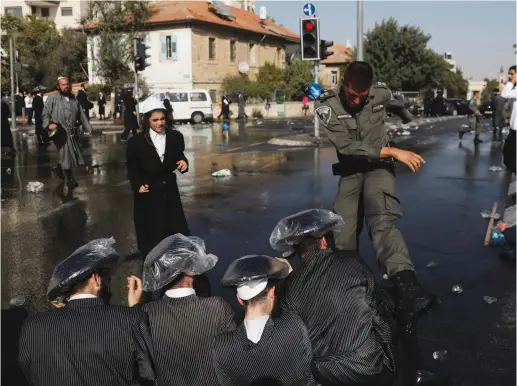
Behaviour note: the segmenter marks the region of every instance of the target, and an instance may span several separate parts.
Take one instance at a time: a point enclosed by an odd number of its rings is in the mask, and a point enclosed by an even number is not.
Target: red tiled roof
[[[178,22],[202,22],[215,24],[231,28],[239,29],[290,40],[299,40],[299,35],[269,20],[260,20],[259,16],[253,12],[247,11],[239,8],[228,6],[226,7],[235,15],[235,19],[230,20],[222,17],[210,10],[211,7],[207,1],[156,1],[151,4],[151,15],[145,24],[164,24]],[[94,26],[87,26],[88,29]]]
[[[345,63],[353,61],[353,55],[352,51],[343,45],[338,44],[335,44],[327,49],[334,52],[331,56],[320,62],[323,64],[338,64]]]

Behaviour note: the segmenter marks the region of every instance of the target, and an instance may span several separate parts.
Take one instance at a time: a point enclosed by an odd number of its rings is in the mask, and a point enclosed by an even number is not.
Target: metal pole
[[[364,61],[363,42],[363,0],[358,0],[357,3],[357,51],[356,60],[360,61]]]
[[[316,109],[314,109],[314,136],[315,138],[319,138],[319,120],[316,113]],[[314,61],[314,83],[318,84],[319,80],[319,61]]]
[[[140,124],[139,103],[139,97],[138,90],[139,92],[138,85],[138,73],[136,69],[136,63],[135,65],[135,91],[136,107],[137,119],[138,127]],[[137,46],[138,38],[134,37],[134,57],[138,56],[137,55]]]
[[[14,38],[11,36],[9,40],[10,48],[10,66],[11,88],[11,120],[12,118],[11,126],[12,130],[16,130],[16,119],[15,96],[15,86],[14,63]]]

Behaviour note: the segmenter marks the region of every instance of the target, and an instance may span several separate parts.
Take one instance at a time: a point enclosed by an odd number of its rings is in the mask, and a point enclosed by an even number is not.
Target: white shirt
[[[28,108],[32,108],[33,102],[32,98],[31,98],[28,96],[26,96],[25,99],[25,107]]]
[[[97,296],[90,294],[79,294],[75,295],[72,295],[69,299],[69,301],[72,300],[86,299],[93,298],[97,298]]]
[[[195,289],[191,288],[178,288],[174,289],[166,290],[165,295],[171,298],[180,298],[189,296],[193,295],[197,295]]]
[[[503,89],[501,93],[501,96],[506,99],[512,99],[516,100],[517,98],[517,88],[513,83],[509,82],[508,82]],[[511,113],[510,124],[510,128],[513,130],[517,130],[517,112],[516,114],[517,109],[515,104],[515,100],[514,102]]]
[[[270,317],[270,315],[266,315],[260,318],[251,320],[244,319],[244,325],[246,329],[248,339],[256,344],[260,341],[262,335],[266,324]]]
[[[166,144],[166,135],[165,131],[158,133],[151,129],[150,130],[150,137],[162,162],[163,163]]]

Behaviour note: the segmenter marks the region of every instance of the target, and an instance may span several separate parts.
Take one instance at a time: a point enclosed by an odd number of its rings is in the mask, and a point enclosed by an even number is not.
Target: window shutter
[[[167,36],[161,36],[161,61],[166,61],[167,57],[166,37]]]
[[[174,61],[176,61],[178,60],[178,56],[177,52],[178,48],[177,43],[177,36],[173,35],[171,39],[172,48],[171,49],[172,57],[170,58]]]

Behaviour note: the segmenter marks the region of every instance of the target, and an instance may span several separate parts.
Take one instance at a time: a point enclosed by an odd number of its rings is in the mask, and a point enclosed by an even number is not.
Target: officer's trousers
[[[400,231],[394,225],[395,220],[402,217],[401,205],[395,194],[395,175],[393,166],[386,163],[386,167],[371,168],[365,171],[341,177],[334,205],[334,211],[343,217],[345,223],[344,230],[334,233],[336,248],[342,250],[357,250],[359,237],[363,224],[363,218],[366,219],[369,235],[372,240],[378,263],[385,268],[387,275],[391,277],[402,270],[414,270],[405,241]]]

